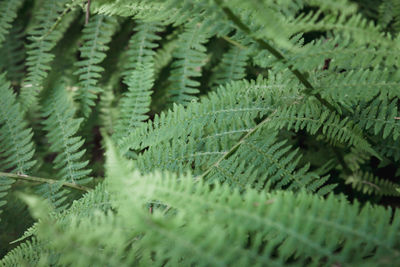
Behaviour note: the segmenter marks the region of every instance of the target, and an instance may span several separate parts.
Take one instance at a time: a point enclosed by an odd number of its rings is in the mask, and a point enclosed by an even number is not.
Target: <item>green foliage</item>
[[[33,158],[35,152],[34,145],[32,141],[32,129],[28,127],[26,120],[24,118],[24,114],[19,103],[16,101],[16,97],[11,88],[9,82],[6,81],[4,74],[0,76],[0,93],[2,97],[0,99],[0,142],[0,165],[2,171],[9,171],[25,175],[28,174],[29,170],[35,165],[35,161]],[[0,208],[6,204],[5,198],[15,180],[11,178],[0,175]]]
[[[75,110],[63,86],[59,86],[54,89],[53,94],[47,99],[43,106],[43,110],[42,117],[46,119],[43,121],[44,127],[43,129],[47,132],[46,136],[50,145],[49,152],[58,154],[53,161],[53,168],[58,170],[56,177],[61,181],[52,185],[46,184],[41,186],[40,191],[44,191],[46,198],[50,199],[55,206],[59,207],[65,200],[64,194],[68,192],[61,190],[62,182],[67,182],[79,185],[85,184],[90,181],[89,174],[92,171],[86,168],[90,161],[82,159],[86,150],[82,148],[84,141],[80,136],[75,136],[82,122],[82,118],[74,118]]]
[[[150,109],[152,89],[155,81],[154,68],[154,61],[155,53],[153,50],[158,46],[155,42],[160,39],[155,33],[162,30],[157,24],[149,23],[140,23],[135,28],[136,33],[131,37],[126,55],[127,59],[124,67],[123,82],[128,86],[128,92],[123,95],[120,101],[119,112],[120,112],[115,131],[116,140],[128,134],[129,129],[133,129],[141,125],[148,118],[147,114]]]
[[[28,33],[30,43],[27,46],[27,55],[26,64],[28,67],[28,72],[24,80],[20,95],[21,100],[20,101],[24,110],[29,110],[38,104],[38,94],[42,91],[43,81],[47,76],[47,72],[50,68],[49,65],[55,56],[50,52],[63,35],[63,28],[59,27],[53,31],[52,26],[57,22],[67,0],[45,0],[42,6],[38,8],[31,26],[30,27]]]
[[[24,1],[25,0],[12,0],[8,1],[3,1],[0,5],[0,46],[1,46],[5,39],[9,30],[12,26],[11,24],[13,21],[17,16],[17,12],[19,8],[20,8]]]
[[[84,0],[13,0],[0,2],[0,244],[1,266],[321,266],[395,266],[400,260],[400,218],[398,207],[400,192],[400,125],[399,102],[400,7],[395,0],[366,1],[351,0],[230,0],[92,0],[90,6]]]
[[[98,93],[99,93],[103,90],[97,86],[97,80],[101,77],[101,73],[104,69],[97,65],[101,63],[106,56],[105,52],[108,50],[107,44],[111,41],[111,38],[115,30],[117,22],[115,18],[98,15],[93,17],[83,31],[83,34],[82,38],[83,44],[80,48],[81,56],[82,60],[76,63],[76,67],[80,69],[74,74],[79,75],[80,82],[78,85],[78,91],[77,98],[81,105],[81,110],[85,117],[89,117],[91,111],[91,107],[95,105],[95,101]]]

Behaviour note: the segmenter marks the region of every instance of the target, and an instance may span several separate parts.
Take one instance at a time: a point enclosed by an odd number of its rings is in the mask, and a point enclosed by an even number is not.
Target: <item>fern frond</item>
[[[165,175],[154,175],[138,178],[134,173],[129,179],[129,186],[125,185],[129,192],[120,194],[117,200],[120,205],[120,213],[131,219],[133,214],[139,217],[138,227],[145,235],[137,243],[141,248],[154,251],[157,259],[159,252],[163,260],[180,258],[189,265],[199,262],[199,255],[210,255],[206,258],[201,257],[201,262],[207,262],[212,265],[219,262],[223,265],[250,265],[267,261],[273,255],[277,256],[276,260],[282,264],[292,255],[300,266],[309,259],[316,264],[322,260],[326,263],[337,262],[344,264],[358,261],[375,251],[375,258],[387,252],[394,256],[398,256],[397,241],[392,235],[400,228],[398,214],[391,226],[392,212],[379,207],[366,206],[361,210],[358,204],[351,205],[342,197],[338,199],[332,196],[325,200],[315,196],[303,193],[296,195],[286,192],[281,192],[265,195],[249,190],[242,196],[224,187],[216,187],[211,191],[207,185],[195,183],[191,177],[177,177]],[[133,212],[131,203],[138,204],[147,202],[163,204],[157,213],[157,209],[152,217],[149,213]],[[163,215],[163,205],[177,210],[177,215]],[[231,253],[221,253],[227,243],[236,245]],[[204,236],[201,232],[216,229],[210,234]],[[171,242],[175,242],[175,247],[167,246]],[[204,224],[214,226],[203,228]],[[158,252],[157,243],[162,251]],[[141,223],[142,219],[149,223]],[[364,221],[368,217],[368,222]]]
[[[128,92],[124,94],[120,100],[119,109],[119,116],[115,130],[115,137],[120,138],[126,136],[132,129],[141,125],[148,117],[146,114],[150,109],[151,95],[155,79],[154,70],[154,59],[155,53],[153,50],[158,46],[155,42],[161,38],[155,34],[161,30],[160,25],[149,23],[139,23],[135,30],[136,32],[129,42],[129,49],[127,53],[128,57],[123,75],[123,81],[128,87]]]
[[[263,68],[267,66],[282,69],[291,66],[296,69],[303,71],[318,70],[324,70],[325,73],[328,69],[336,73],[345,70],[375,70],[381,67],[389,69],[399,65],[399,46],[394,46],[389,50],[384,47],[374,47],[367,44],[355,44],[351,38],[344,38],[341,36],[329,36],[331,37],[314,40],[307,44],[302,44],[296,48],[298,50],[286,54],[287,60],[287,64],[277,65],[276,59],[271,56],[268,52],[262,51],[255,56],[255,63]],[[326,60],[330,62],[326,66]]]
[[[25,174],[34,166],[36,161],[33,158],[35,151],[32,139],[33,134],[31,128],[28,128],[28,125],[24,118],[24,114],[19,104],[16,100],[16,97],[11,88],[10,83],[6,81],[4,73],[0,77],[0,161],[0,170],[4,171],[8,171]],[[16,180],[4,177],[0,177],[0,199],[4,198],[7,194],[8,190],[15,181]],[[6,201],[0,201],[0,207],[5,205]]]
[[[387,180],[385,180],[373,175],[372,173],[364,172],[359,171],[347,177],[344,177],[346,184],[350,184],[354,189],[361,192],[365,194],[372,194],[384,196],[400,196],[400,190],[399,192],[400,185],[391,182]]]
[[[359,148],[379,158],[380,157],[363,135],[362,129],[348,117],[342,119],[339,114],[322,108],[320,103],[312,98],[308,98],[306,101],[280,109],[271,120],[270,127],[274,129],[281,129],[285,128],[293,131],[305,130],[312,135],[322,133],[325,139],[334,145],[341,143],[345,143]]]
[[[84,29],[82,38],[83,44],[80,48],[81,60],[74,65],[80,69],[73,74],[79,75],[78,92],[76,96],[77,99],[80,103],[82,113],[87,119],[91,113],[92,108],[95,104],[96,97],[102,90],[97,84],[102,72],[104,71],[103,67],[99,66],[106,56],[105,52],[109,49],[108,44],[117,27],[117,22],[116,18],[102,15],[93,16]]]
[[[185,109],[181,106],[176,107],[165,116],[156,117],[153,122],[138,128],[121,146],[125,152],[129,149],[138,150],[147,149],[144,153],[138,156],[135,164],[139,170],[146,172],[156,169],[167,170],[182,173],[189,171],[213,181],[225,181],[242,189],[249,185],[262,189],[268,181],[278,188],[287,187],[294,190],[305,188],[314,191],[325,183],[326,179],[307,172],[308,166],[301,169],[297,175],[295,170],[299,158],[295,152],[288,152],[291,147],[284,147],[275,140],[273,132],[260,129],[255,120],[274,113],[280,104],[296,101],[296,90],[288,91],[281,90],[281,80],[275,84],[271,81],[267,82],[260,80],[249,83],[244,81],[231,84],[199,103],[192,103]],[[266,94],[262,98],[254,97],[262,91]],[[213,170],[212,175],[205,177],[204,172],[208,173]],[[284,81],[294,86],[296,82],[290,83],[290,79]],[[256,161],[258,168],[250,168]],[[253,131],[253,136],[246,136]],[[236,180],[242,176],[242,181]],[[241,147],[236,150],[238,143]],[[247,139],[242,138],[245,134]]]
[[[0,4],[0,49],[3,44],[9,31],[12,26],[12,22],[14,21],[17,16],[17,12],[24,2],[24,0],[8,0],[6,1],[2,1]]]
[[[376,148],[377,146],[377,151],[381,154],[386,156],[387,157],[394,159],[395,162],[398,162],[400,159],[400,148],[398,144],[398,140],[394,140],[389,138],[390,139],[381,140],[378,142],[377,143]]]
[[[60,181],[64,181],[79,185],[88,183],[92,179],[88,176],[92,170],[86,168],[88,161],[83,161],[83,157],[85,153],[85,149],[81,149],[85,141],[77,134],[80,125],[83,119],[74,118],[75,113],[75,109],[63,86],[58,86],[55,90],[50,98],[44,104],[42,116],[45,118],[44,122],[44,129],[47,133],[46,135],[50,144],[49,151],[58,154],[53,162],[54,168],[58,170],[57,176]],[[64,200],[64,196],[65,190],[61,190],[61,183],[52,185],[41,185],[41,191],[52,201],[55,206],[60,206]]]
[[[28,33],[30,42],[27,46],[27,52],[28,56],[26,62],[28,69],[28,73],[23,83],[20,94],[19,99],[22,107],[25,111],[30,109],[38,104],[38,96],[42,89],[43,85],[43,81],[46,77],[50,68],[49,64],[53,60],[54,56],[51,52],[52,49],[63,36],[63,32],[58,29],[51,30],[53,26],[57,21],[64,8],[65,3],[69,0],[45,0],[42,8],[38,11],[37,18],[40,18]]]
[[[81,266],[103,263],[121,266],[142,265],[162,266],[168,263],[172,265],[194,265],[198,264],[224,266],[272,265],[281,266],[286,264],[303,265],[337,264],[346,265],[365,264],[378,262],[384,258],[394,265],[400,254],[398,236],[400,228],[400,216],[391,210],[368,204],[361,208],[359,203],[349,203],[344,196],[330,196],[326,199],[303,192],[296,194],[280,191],[267,194],[248,189],[242,194],[225,186],[213,185],[196,181],[190,176],[154,173],[143,176],[131,170],[131,164],[119,155],[112,146],[107,145],[107,176],[106,185],[99,188],[95,195],[89,192],[83,203],[75,202],[76,210],[55,216],[51,215],[39,201],[31,202],[31,208],[40,219],[34,239],[40,242],[37,247],[22,245],[6,257],[9,262],[18,262],[26,248],[26,255],[34,255],[32,261],[53,259],[53,264]],[[91,197],[109,194],[114,213],[106,213],[100,208],[91,213],[91,220],[85,220],[80,211],[92,203],[97,205],[101,199]],[[37,256],[43,250],[45,255]],[[105,232],[109,238],[104,239]]]
[[[309,163],[299,168],[299,162],[301,159],[297,149],[293,150],[291,146],[286,145],[284,141],[278,142],[276,136],[272,132],[260,130],[250,137],[241,139],[241,146],[231,156],[227,157],[220,161],[214,161],[209,168],[213,169],[203,178],[209,181],[227,182],[237,188],[245,189],[249,185],[261,191],[267,187],[276,190],[283,189],[297,191],[302,189],[311,192],[320,192],[324,191],[329,192],[333,189],[334,185],[325,185],[329,177],[321,177],[315,173],[309,171],[310,166]]]
[[[203,27],[204,23],[205,22],[193,21],[185,25],[185,30],[179,37],[179,44],[177,44],[177,48],[174,52],[174,58],[176,59],[172,64],[172,70],[169,78],[170,84],[171,82],[169,93],[170,91],[171,97],[170,102],[181,104],[185,104],[185,105],[195,98],[199,91],[197,87],[201,84],[193,78],[201,76],[201,68],[205,65],[207,57],[206,54],[206,48],[204,45],[208,40],[209,37]]]
[[[341,73],[343,74],[334,73],[330,75],[329,74],[319,80],[319,84],[315,86],[316,91],[319,91],[322,96],[326,98],[331,98],[340,103],[351,106],[357,104],[358,101],[369,101],[374,99],[379,94],[388,95],[389,99],[396,97],[400,97],[399,80],[392,77],[389,70],[372,71],[366,70],[362,70],[360,71],[352,71]]]
[[[239,80],[243,79],[246,75],[245,70],[247,64],[247,60],[249,56],[249,49],[245,47],[238,47],[234,46],[229,49],[223,56],[221,62],[216,66],[215,71],[215,75],[212,79],[212,83],[214,86],[223,85],[230,82]]]
[[[177,138],[192,133],[199,137],[203,137],[207,136],[207,131],[211,131],[217,135],[219,130],[222,133],[228,133],[232,131],[236,134],[243,134],[247,128],[255,126],[254,119],[259,118],[274,111],[276,106],[292,103],[300,98],[298,91],[299,83],[287,76],[281,76],[274,81],[273,80],[265,81],[260,77],[255,81],[248,81],[244,80],[228,84],[223,88],[211,93],[200,102],[191,103],[186,107],[179,105],[174,105],[173,109],[155,116],[153,120],[148,122],[139,128],[132,131],[128,137],[124,138],[119,141],[119,146],[125,154],[129,149],[136,150],[140,150],[168,141],[173,138]],[[242,131],[240,130],[239,126],[243,126]],[[214,122],[218,120],[219,123]]]
[[[379,7],[379,15],[378,20],[379,24],[383,26],[385,28],[389,28],[389,30],[395,33],[395,34],[400,32],[400,4],[398,1],[392,0],[383,0]]]
[[[37,239],[33,238],[31,241],[27,241],[23,243],[8,253],[0,260],[0,264],[3,266],[23,266],[36,265],[40,263],[43,264],[46,262],[40,261],[41,257],[45,256],[47,252]]]
[[[155,62],[155,67],[154,65],[156,75],[160,73],[161,70],[165,67],[172,61],[173,57],[173,52],[176,48],[179,43],[179,39],[177,37],[178,34],[175,32],[171,35],[166,37],[167,41],[167,42],[163,44],[161,48],[156,51],[154,62]]]
[[[109,15],[109,16],[114,15],[122,16],[133,17],[137,19],[148,19],[148,20],[157,18],[157,20],[165,14],[162,13],[168,12],[165,8],[165,1],[153,0],[141,0],[133,2],[129,0],[109,1],[101,0],[99,1],[95,1],[92,5],[92,9],[97,13]]]
[[[395,142],[400,136],[400,121],[397,119],[399,115],[397,99],[395,99],[389,102],[383,93],[382,95],[377,97],[369,102],[362,102],[358,104],[353,115],[353,117],[360,127],[370,131],[373,135],[382,135],[382,138],[385,139],[390,136]]]
[[[3,45],[0,49],[0,58],[2,59],[0,62],[0,72],[6,72],[6,75],[13,85],[19,85],[22,81],[24,74],[25,64],[24,62],[25,58],[24,37],[23,29],[19,25],[15,25],[9,32]]]
[[[110,192],[117,195],[115,205],[119,207],[119,214],[129,221],[138,225],[132,228],[144,233],[134,246],[139,246],[143,249],[154,251],[156,258],[159,252],[164,261],[169,258],[185,260],[187,264],[196,263],[197,253],[210,255],[210,259],[218,259],[229,265],[238,261],[242,266],[268,259],[269,255],[278,255],[277,260],[282,263],[292,255],[300,264],[311,257],[313,262],[317,263],[321,260],[331,262],[349,263],[353,261],[359,261],[375,252],[374,258],[388,252],[394,256],[398,256],[397,239],[393,234],[399,231],[400,223],[398,213],[391,224],[392,211],[368,205],[361,209],[358,203],[349,204],[345,198],[331,196],[324,200],[318,196],[302,193],[295,195],[288,192],[278,192],[270,194],[260,193],[248,189],[243,196],[223,186],[216,186],[211,189],[208,184],[194,181],[192,177],[156,174],[143,176],[131,172],[122,159],[108,150],[111,163],[108,183]],[[153,215],[138,211],[135,206],[142,210],[148,202],[156,205]],[[225,243],[234,244],[237,251],[230,253],[223,253]],[[215,233],[204,236],[202,233],[203,229],[208,232],[212,229],[218,229]],[[179,243],[172,247],[166,244],[174,241]],[[201,227],[205,224],[213,225],[213,227]],[[201,262],[208,261],[203,256]],[[156,248],[159,243],[161,251]],[[178,247],[186,243],[186,246]],[[239,261],[244,260],[247,264]]]

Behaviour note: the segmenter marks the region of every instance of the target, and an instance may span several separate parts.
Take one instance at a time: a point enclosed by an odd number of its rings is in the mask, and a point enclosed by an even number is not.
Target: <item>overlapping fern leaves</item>
[[[97,197],[93,202],[93,191],[75,205],[73,210],[62,215],[57,218],[45,209],[39,209],[34,198],[28,201],[41,221],[38,225],[33,243],[43,251],[60,251],[56,264],[84,266],[89,263],[108,264],[116,266],[137,264],[145,266],[149,264],[160,265],[167,263],[175,265],[209,264],[214,266],[264,264],[280,266],[289,261],[296,265],[310,264],[314,265],[342,263],[355,264],[362,263],[374,263],[389,259],[394,260],[400,257],[397,238],[400,225],[399,216],[392,221],[392,211],[380,207],[368,205],[361,208],[357,202],[351,206],[344,197],[331,196],[324,200],[317,196],[302,192],[298,194],[287,192],[260,193],[250,189],[243,194],[236,191],[232,192],[227,186],[216,186],[211,190],[208,184],[196,181],[190,176],[179,176],[156,173],[143,176],[130,170],[129,163],[115,153],[113,147],[108,148],[108,171],[107,190],[113,197],[108,201],[118,210],[115,214],[106,213],[100,206],[96,213],[90,214],[90,222],[78,216],[87,207],[83,205],[87,199],[92,199],[91,204],[100,205],[105,200],[97,196],[104,194],[96,189]],[[4,258],[3,262],[9,264],[22,262],[25,256],[17,250]],[[48,253],[37,254],[29,253],[35,262],[50,263],[51,258]],[[76,257],[84,249],[86,257]],[[352,229],[355,224],[361,226],[356,230]],[[131,257],[123,257],[128,250]],[[59,238],[51,240],[56,232]],[[103,237],[106,232],[109,237],[106,241]],[[98,256],[98,250],[101,246],[102,254]],[[368,222],[364,221],[363,217],[369,217]],[[68,240],[76,240],[74,244]],[[232,245],[226,247],[226,242]]]
[[[0,5],[0,47],[5,40],[8,32],[12,25],[13,20],[17,17],[17,13],[18,9],[23,5],[24,0],[12,0],[8,1],[3,1]]]
[[[52,185],[47,184],[42,186],[39,190],[44,192],[45,197],[51,200],[55,207],[59,207],[65,200],[66,191],[62,189],[63,182],[67,182],[78,185],[87,184],[90,180],[89,174],[91,170],[86,168],[90,161],[84,159],[83,157],[86,150],[82,148],[85,141],[81,137],[76,135],[83,119],[74,118],[75,114],[75,110],[63,86],[60,86],[55,89],[53,94],[49,97],[44,105],[42,115],[45,119],[44,122],[44,129],[47,133],[46,136],[50,144],[49,152],[57,154],[53,162],[54,168],[58,170],[57,175],[59,182]]]
[[[26,211],[22,205],[11,215],[17,196],[29,206],[35,225],[9,226],[12,235],[1,243],[2,265],[84,266],[93,265],[126,266],[204,265],[221,266],[274,265],[315,266],[392,266],[400,260],[400,219],[396,204],[400,195],[400,161],[399,66],[398,7],[394,0],[382,0],[379,7],[362,1],[290,0],[241,1],[205,0],[104,0],[92,1],[89,11],[85,1],[51,0],[15,1],[0,4],[0,10],[11,9],[10,15],[0,14],[0,55],[6,55],[8,60],[0,63],[0,152],[0,206],[8,205],[3,214],[10,222]],[[29,21],[21,22],[25,14],[33,16]],[[85,15],[90,17],[88,25],[82,26]],[[20,243],[11,251],[7,243]],[[27,39],[26,52],[20,45]],[[76,201],[82,191],[90,191]]]
[[[20,100],[23,110],[37,109],[35,107],[38,103],[38,96],[42,90],[43,86],[43,80],[47,77],[47,73],[50,68],[49,63],[53,60],[54,56],[51,52],[51,50],[57,43],[63,35],[62,29],[58,28],[53,30],[53,27],[59,18],[61,13],[64,11],[67,0],[46,0],[38,9],[34,17],[34,20],[28,33],[30,42],[27,46],[27,52],[28,56],[26,62],[28,69],[28,73],[24,80],[20,95]]]

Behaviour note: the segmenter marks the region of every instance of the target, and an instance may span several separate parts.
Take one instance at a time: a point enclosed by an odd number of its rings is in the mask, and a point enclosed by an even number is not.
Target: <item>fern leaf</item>
[[[399,230],[399,219],[397,214],[393,225],[390,224],[392,212],[382,208],[368,206],[360,210],[359,204],[351,205],[343,198],[330,197],[326,200],[303,193],[296,195],[286,192],[279,192],[267,195],[250,190],[242,196],[223,187],[217,187],[211,191],[207,185],[195,183],[191,177],[177,177],[165,175],[152,175],[138,178],[134,173],[130,178],[131,184],[125,187],[131,192],[119,195],[120,212],[130,219],[132,214],[150,222],[146,224],[139,220],[138,225],[145,236],[135,245],[148,250],[159,251],[155,247],[159,240],[166,239],[171,243],[178,236],[185,236],[184,240],[191,243],[191,247],[180,241],[173,247],[166,246],[164,242],[159,243],[163,256],[172,259],[180,258],[188,264],[198,263],[201,255],[209,255],[208,259],[201,256],[201,261],[214,265],[219,262],[228,265],[240,262],[239,266],[255,264],[268,261],[268,255],[278,255],[277,260],[282,263],[292,255],[300,265],[309,259],[315,263],[323,259],[329,262],[349,263],[363,260],[364,256],[371,255],[372,251],[376,251],[375,258],[388,252],[395,257],[399,252],[396,246],[398,242],[391,234]],[[177,210],[177,216],[169,215],[163,216],[163,206],[152,216],[147,213],[133,212],[131,203],[139,203],[149,202],[162,204]],[[227,243],[236,244],[234,253],[221,253]],[[201,233],[215,229],[206,239]],[[203,227],[205,223],[214,227]],[[246,245],[250,234],[250,245]],[[125,202],[130,204],[123,204],[127,198],[132,200]],[[217,238],[222,232],[227,234]],[[388,231],[381,231],[387,226]],[[266,239],[267,244],[260,242]],[[368,217],[368,222],[364,221]]]
[[[0,62],[0,71],[7,72],[6,75],[13,85],[19,85],[22,81],[24,74],[25,65],[24,62],[25,58],[24,39],[24,35],[23,30],[19,25],[15,25],[10,31],[3,45],[0,50],[0,58],[2,59]]]
[[[392,223],[392,212],[381,207],[367,206],[361,209],[358,203],[349,204],[345,198],[331,196],[324,200],[317,196],[304,193],[294,194],[287,192],[278,192],[270,194],[258,193],[253,190],[247,190],[243,196],[223,186],[216,186],[211,189],[207,183],[197,182],[190,176],[182,176],[153,174],[142,176],[132,171],[113,149],[109,147],[108,154],[109,167],[108,180],[110,193],[118,195],[114,200],[120,215],[140,228],[133,227],[145,235],[133,245],[156,252],[173,260],[179,258],[190,264],[198,262],[197,253],[210,255],[210,264],[221,261],[226,265],[242,260],[249,261],[238,265],[247,265],[266,261],[270,255],[278,256],[277,260],[282,263],[293,255],[299,264],[309,259],[316,263],[323,259],[329,262],[339,262],[343,264],[362,260],[366,256],[376,251],[375,258],[387,252],[398,257],[397,240],[393,234],[399,230],[400,222],[397,213]],[[148,202],[155,205],[154,215],[141,211]],[[223,253],[225,243],[236,244],[234,253]],[[168,243],[173,241],[178,242],[174,247],[166,246],[164,242],[159,243],[162,253],[154,246],[164,239]],[[215,227],[219,230],[212,235],[207,235],[210,240],[204,240],[203,230],[208,232]],[[176,241],[177,236],[185,236],[183,243]],[[213,239],[218,233],[226,235]],[[203,227],[206,223],[214,227]],[[171,212],[164,208],[170,206]],[[202,257],[202,263],[208,260]],[[182,245],[188,242],[193,245]],[[131,218],[135,213],[135,221]],[[246,231],[239,231],[239,224],[241,229]],[[249,243],[249,234],[252,236]],[[263,243],[260,239],[268,241]]]
[[[392,24],[390,28],[388,29],[395,32],[393,33],[399,33],[400,31],[400,3],[396,1],[392,0],[383,0],[379,7],[379,19],[378,17],[379,24],[386,28],[391,24]]]
[[[164,1],[145,0],[141,0],[133,2],[129,0],[120,0],[118,1],[97,1],[93,3],[93,8],[96,13],[104,14],[109,15],[116,15],[121,16],[134,17],[137,19],[142,19],[157,18],[157,20],[164,15],[163,12],[166,12],[165,5]]]
[[[171,101],[180,104],[187,104],[192,100],[199,91],[197,88],[200,84],[199,82],[193,79],[194,78],[201,76],[201,68],[206,64],[206,47],[203,45],[207,42],[208,37],[202,26],[202,22],[193,21],[185,25],[185,31],[179,36],[180,41],[177,49],[174,53],[174,56],[177,60],[172,63],[172,70],[169,79],[171,83],[170,87]]]
[[[248,58],[249,54],[249,50],[245,48],[237,47],[231,47],[223,56],[221,61],[215,70],[215,77],[213,77],[212,82],[213,86],[223,85],[230,82],[239,80],[243,79],[246,75],[245,68],[247,64],[246,62]]]
[[[11,251],[0,260],[0,264],[3,266],[21,266],[38,265],[40,258],[44,256],[47,252],[35,238],[31,241],[28,241],[20,245],[16,248]]]
[[[373,135],[382,135],[383,139],[385,139],[390,136],[396,141],[400,136],[400,121],[395,119],[398,117],[397,99],[392,100],[389,104],[387,98],[382,96],[376,98],[370,102],[360,102],[355,111],[353,116],[356,121],[360,126],[360,127],[370,131]]]
[[[357,172],[345,178],[346,184],[350,184],[356,190],[361,192],[365,194],[371,194],[387,196],[400,196],[400,192],[398,190],[400,187],[400,185],[391,182],[387,180],[382,179],[370,173]]]
[[[104,70],[99,64],[103,61],[106,56],[105,52],[109,49],[107,45],[111,40],[111,38],[116,29],[117,22],[116,18],[101,15],[93,16],[83,31],[83,36],[82,38],[83,44],[80,50],[82,59],[75,64],[80,69],[73,74],[78,75],[80,81],[78,85],[79,89],[76,98],[80,103],[82,112],[85,117],[88,118],[91,112],[91,108],[95,105],[95,101],[98,95],[102,90],[97,84],[101,74]]]
[[[153,123],[140,127],[132,138],[135,143],[126,143],[122,146],[125,152],[130,148],[136,150],[146,149],[146,151],[138,156],[136,162],[137,168],[145,173],[155,169],[166,170],[182,173],[190,171],[212,181],[225,181],[230,184],[243,189],[248,185],[254,186],[260,190],[264,188],[266,183],[270,182],[277,188],[288,187],[293,190],[304,188],[315,191],[326,182],[326,178],[322,178],[317,175],[308,172],[308,167],[295,171],[297,163],[301,158],[294,152],[288,152],[291,147],[284,147],[275,140],[273,132],[261,129],[247,138],[247,134],[256,131],[258,126],[255,121],[264,115],[273,113],[279,104],[295,101],[295,89],[291,92],[285,92],[268,85],[260,79],[256,83],[238,82],[220,90],[208,100],[203,99],[202,103],[192,103],[185,108],[177,107],[166,116],[156,117]],[[266,94],[264,98],[252,98],[263,89]],[[203,172],[209,173],[212,169],[211,175],[206,177]],[[238,145],[239,149],[230,151]],[[252,168],[255,161],[257,168]],[[245,134],[247,139],[241,139]],[[244,179],[239,182],[238,177]]]
[[[152,50],[158,46],[155,42],[160,39],[155,33],[162,29],[156,24],[144,23],[140,23],[135,29],[136,32],[131,39],[129,43],[129,49],[127,53],[128,60],[123,74],[124,78],[123,81],[128,87],[128,92],[123,95],[120,101],[119,110],[120,114],[117,123],[115,131],[115,138],[125,137],[132,129],[141,125],[148,117],[146,114],[150,109],[151,96],[155,78],[154,75],[154,60],[155,52]]]
[[[7,34],[12,26],[13,19],[14,20],[17,16],[17,12],[24,2],[24,0],[10,0],[6,1],[2,1],[0,4],[0,48],[6,39]]]
[[[22,110],[20,106],[16,101],[16,97],[5,78],[3,73],[0,77],[0,161],[0,169],[3,171],[8,171],[25,174],[35,165],[35,160],[33,158],[35,151],[32,139],[33,134],[32,129],[28,128],[27,123],[24,119]],[[14,179],[4,177],[0,177],[0,207],[5,205],[7,203],[1,199],[6,196],[8,190],[15,181]]]
[[[58,154],[53,162],[54,168],[58,170],[57,177],[61,182],[65,181],[75,184],[82,185],[87,183],[92,179],[88,176],[92,170],[86,168],[88,161],[82,161],[86,150],[82,148],[84,141],[81,137],[76,135],[83,119],[74,118],[75,110],[63,86],[58,86],[52,96],[48,99],[43,108],[42,116],[45,118],[44,123],[44,128],[47,132],[46,135],[50,144],[49,151]],[[42,185],[40,190],[49,198],[51,199],[55,206],[60,206],[64,200],[64,190],[61,191],[61,183],[52,185]]]
[[[27,46],[27,52],[28,56],[26,62],[28,69],[28,73],[24,81],[19,98],[22,108],[26,111],[38,104],[38,96],[42,89],[43,85],[43,81],[46,77],[50,68],[49,64],[55,56],[50,52],[63,35],[63,32],[57,29],[50,31],[57,21],[62,11],[67,0],[45,0],[42,8],[38,11],[37,18],[40,18],[28,33],[30,42]]]

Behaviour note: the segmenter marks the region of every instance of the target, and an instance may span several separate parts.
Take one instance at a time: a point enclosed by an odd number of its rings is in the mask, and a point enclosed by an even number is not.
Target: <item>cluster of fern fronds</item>
[[[5,0],[0,2],[0,244],[1,266],[317,266],[394,266],[400,262],[400,111],[400,3],[395,0],[364,1],[330,0],[91,0],[46,0]]]

